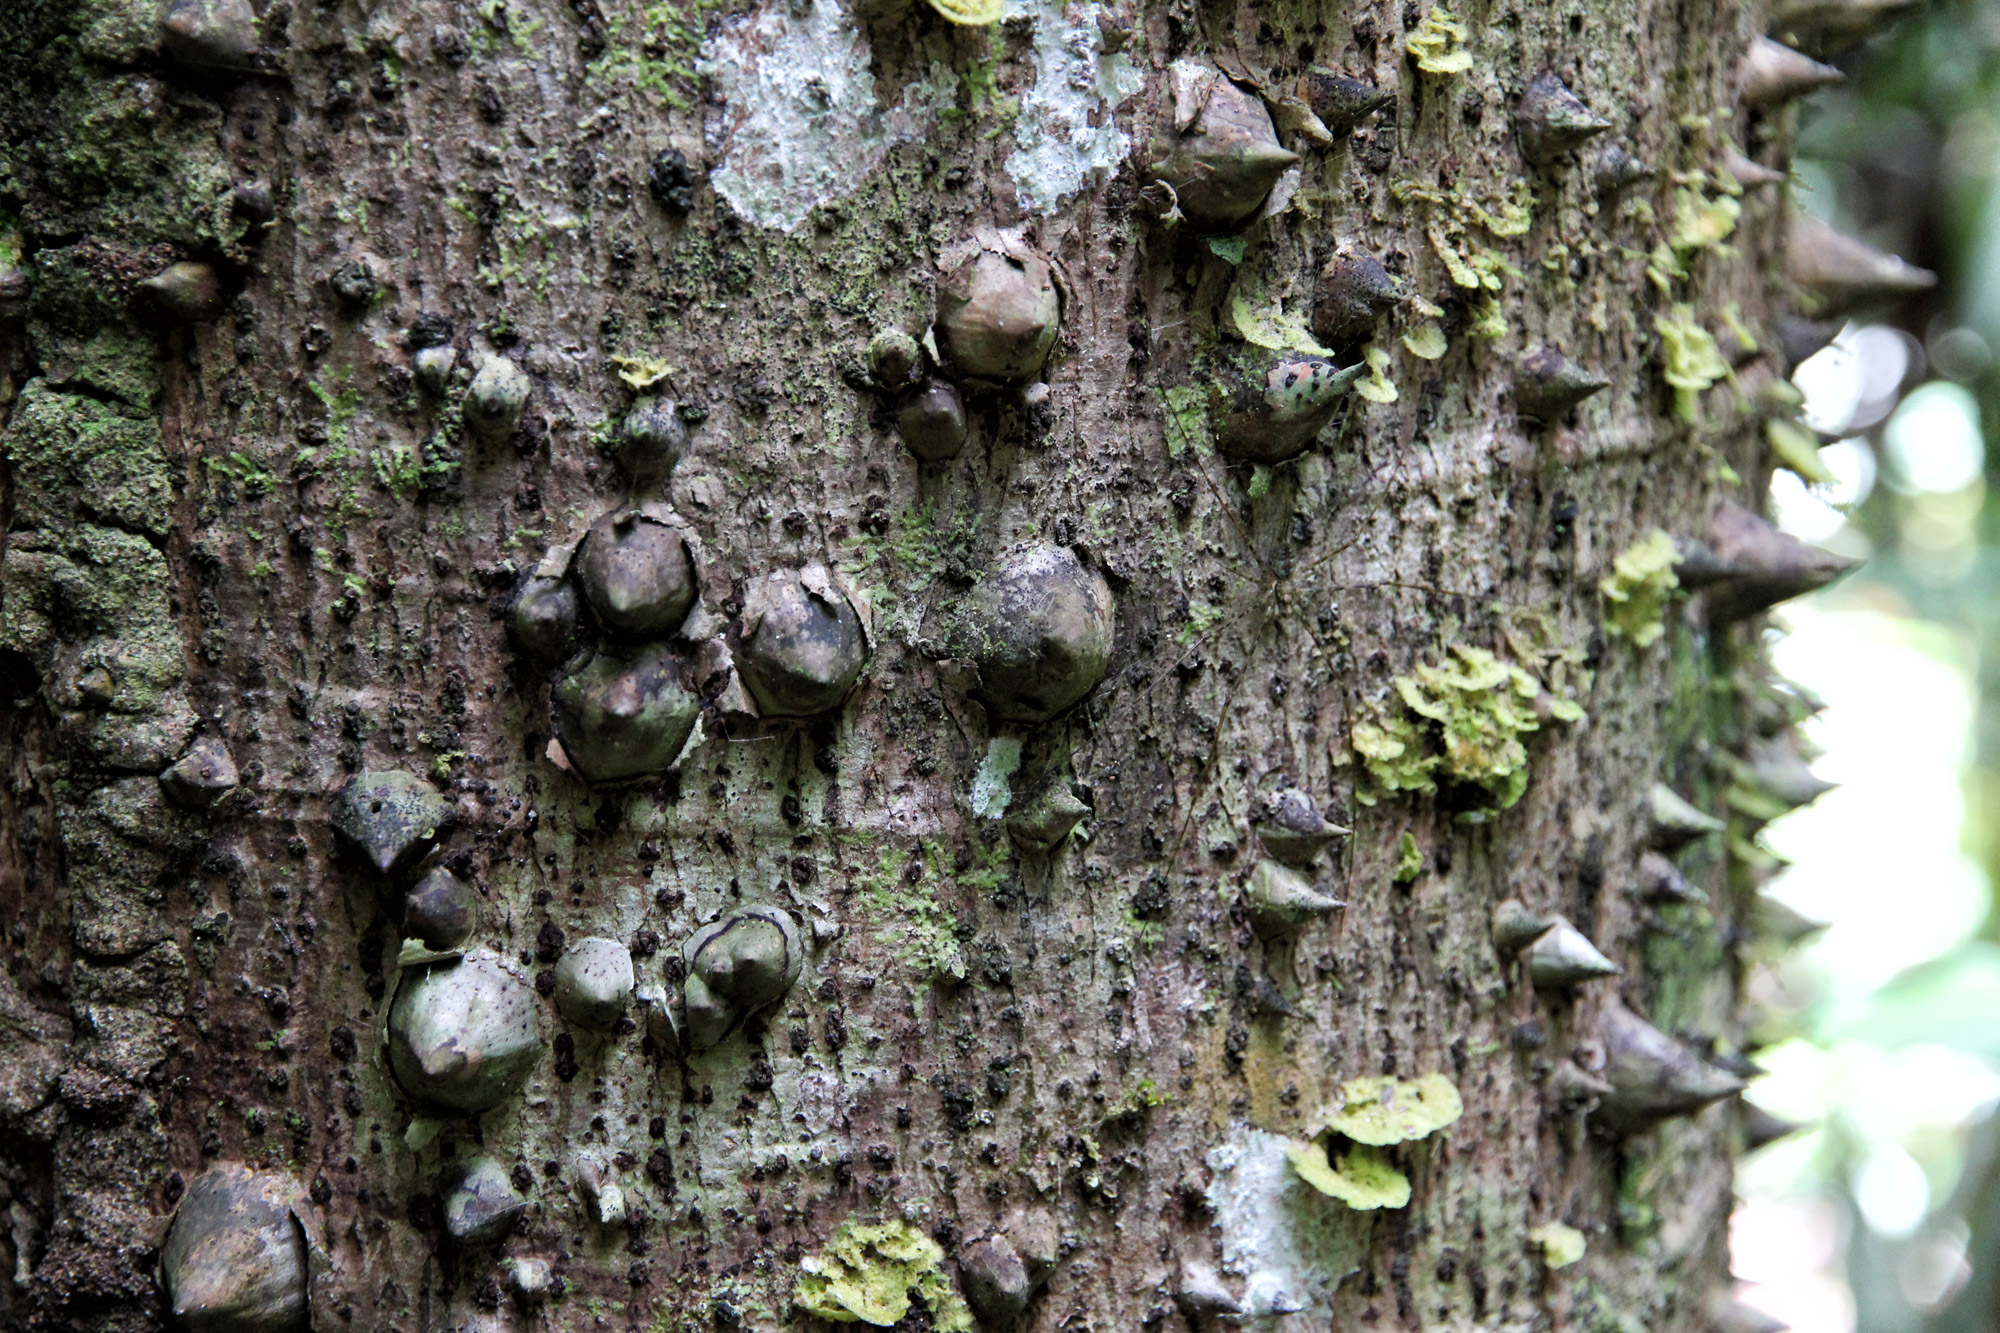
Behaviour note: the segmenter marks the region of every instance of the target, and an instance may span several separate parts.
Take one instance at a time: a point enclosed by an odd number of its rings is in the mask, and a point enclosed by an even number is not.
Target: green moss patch
[[[23,392],[4,441],[4,454],[15,475],[14,529],[65,530],[77,515],[163,538],[169,526],[172,497],[160,426],[154,419],[130,417],[97,400],[49,391],[40,381],[32,381]]]

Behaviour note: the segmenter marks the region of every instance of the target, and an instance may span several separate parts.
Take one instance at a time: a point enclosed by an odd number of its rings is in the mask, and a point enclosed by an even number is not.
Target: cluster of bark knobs
[[[839,709],[865,672],[872,646],[866,601],[825,566],[773,570],[719,593],[703,551],[661,498],[687,443],[687,423],[672,401],[642,397],[615,434],[629,499],[543,559],[517,588],[506,629],[518,652],[549,670],[556,761],[588,784],[617,784],[671,769],[709,716],[800,720]],[[386,1019],[386,1059],[399,1087],[430,1114],[474,1117],[518,1092],[544,1053],[540,997],[490,950],[474,946],[479,896],[433,856],[450,811],[429,783],[409,773],[370,770],[353,778],[335,799],[331,821],[343,844],[399,896],[403,974]],[[907,449],[926,464],[955,458],[968,441],[967,397],[1008,391],[1032,398],[1063,319],[1065,277],[1048,257],[999,232],[975,236],[938,285],[934,320],[922,337],[887,329],[868,344],[866,390],[879,396]],[[1116,616],[1106,578],[1068,546],[1032,542],[1006,551],[956,609],[936,650],[973,664],[978,699],[996,722],[1036,727],[1071,711],[1105,678]],[[742,906],[684,941],[671,988],[641,980],[626,944],[602,937],[574,941],[541,982],[565,1022],[598,1031],[640,1022],[667,1049],[710,1049],[783,997],[800,977],[806,951],[796,921],[776,906]],[[309,1210],[288,1178],[222,1164],[198,1179],[184,1195],[161,1257],[176,1316],[215,1333],[304,1327],[313,1236]],[[1207,405],[1216,444],[1227,457],[1268,466],[1311,449],[1366,366],[1341,363],[1404,296],[1378,259],[1349,251],[1317,275],[1310,328],[1334,356],[1240,349]],[[1152,169],[1148,196],[1167,223],[1225,235],[1253,219],[1299,156],[1282,145],[1263,95],[1221,70],[1176,67],[1176,141]],[[1597,1072],[1564,1060],[1557,1074],[1617,1132],[1691,1112],[1743,1089],[1743,1071],[1710,1061],[1613,1003],[1598,1034],[1605,1056]],[[1712,623],[1736,621],[1838,577],[1847,563],[1796,542],[1747,509],[1723,506],[1706,533],[1677,542],[1679,586],[1706,597]],[[1254,823],[1264,850],[1244,893],[1258,935],[1279,942],[1343,906],[1310,882],[1312,860],[1345,834],[1305,792],[1289,786],[1266,798]],[[1781,332],[1794,362],[1833,335],[1824,316],[1928,286],[1931,276],[1802,216],[1790,226],[1790,278],[1819,299],[1818,320],[1795,319]],[[1611,128],[1550,72],[1530,81],[1514,113],[1521,158],[1536,170],[1588,169],[1600,194],[1614,196],[1653,174],[1621,145],[1581,158]],[[1620,971],[1569,921],[1509,899],[1494,912],[1493,940],[1542,992],[1569,990]],[[243,0],[178,0],[166,17],[167,48],[181,61],[208,69],[255,69],[261,57]],[[449,1235],[466,1247],[498,1242],[528,1208],[519,1183],[491,1156],[457,1168],[442,1207]],[[1514,366],[1514,406],[1527,423],[1556,423],[1609,380],[1544,346]],[[1639,877],[1660,900],[1696,897],[1666,854],[1722,826],[1664,787],[1652,794],[1653,834]],[[1759,37],[1741,62],[1741,104],[1769,107],[1833,81],[1838,72],[1779,42]],[[512,359],[490,356],[465,389],[462,420],[475,437],[504,440],[517,426],[532,386]],[[1300,89],[1327,143],[1345,136],[1394,99],[1366,82],[1316,69]],[[222,743],[203,738],[159,777],[167,796],[186,808],[211,808],[238,783]],[[1031,1295],[1019,1255],[982,1240],[961,1259],[985,1313],[1016,1314]],[[181,320],[213,320],[224,307],[223,281],[209,265],[177,262],[145,284],[160,307]],[[1758,743],[1763,787],[1789,809],[1822,791],[1777,726]],[[453,366],[450,319],[426,313],[405,334],[420,382],[439,390]],[[1084,809],[1065,793],[1016,837],[1045,853],[1060,844]],[[623,1193],[604,1164],[584,1163],[585,1197],[601,1223],[623,1217]],[[1184,1278],[1183,1307],[1194,1317],[1233,1313],[1234,1299],[1207,1273]],[[540,1300],[554,1282],[545,1260],[503,1260],[506,1283],[521,1301]],[[366,305],[375,279],[362,264],[330,275],[337,297]],[[1821,23],[1877,22],[1893,5],[1822,5]],[[1779,174],[1736,155],[1725,166],[1746,187],[1777,183]],[[269,194],[249,187],[237,206],[269,216]]]

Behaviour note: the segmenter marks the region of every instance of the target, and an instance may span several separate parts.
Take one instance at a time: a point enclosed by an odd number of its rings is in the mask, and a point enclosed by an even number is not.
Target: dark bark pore
[[[1707,539],[1711,512],[1764,492],[1783,204],[1683,182],[1737,150],[1783,165],[1787,110],[1730,111],[1757,16],[1714,5],[1473,6],[1464,30],[1413,7],[1084,10],[957,28],[926,5],[669,11],[585,0],[382,6],[184,0],[163,38],[150,2],[31,0],[0,13],[0,199],[22,252],[1,271],[0,912],[7,933],[0,1157],[16,1276],[0,1293],[6,1327],[156,1329],[168,1316],[154,1273],[177,1199],[221,1163],[261,1169],[269,1234],[310,1249],[315,1328],[507,1326],[543,1300],[552,1328],[807,1324],[828,1291],[800,1278],[842,1223],[907,1223],[944,1255],[870,1271],[890,1303],[906,1275],[945,1327],[963,1290],[987,1325],[1123,1327],[1301,1307],[1283,1326],[1703,1328],[1726,1295],[1730,1160],[1741,1112],[1718,1068],[1754,1038],[1743,990],[1758,882],[1757,809],[1646,864],[1656,784],[1723,814],[1733,752],[1771,715],[1753,623],[1724,623],[1730,588],[1676,601],[1671,559]],[[477,976],[549,1042],[515,1089],[503,1033],[478,1033],[492,1079],[461,1078],[390,1005],[419,977]],[[1464,1118],[1378,1146],[1337,1114],[1357,1078],[1452,1083]],[[1492,908],[1507,898],[1584,936],[1621,970],[1531,967],[1490,938]],[[628,503],[616,531],[689,559],[701,599],[674,637],[676,588],[574,543]],[[1360,1212],[1306,1186],[1312,1152],[1345,1190],[1377,1162],[1408,1178],[1408,1206]],[[1519,99],[1547,71],[1567,102],[1522,162]],[[440,866],[478,895],[467,962],[435,964],[458,907]],[[787,141],[810,179],[772,187],[757,171],[758,134]],[[1364,298],[1316,315],[1324,274],[1381,272]],[[760,112],[754,80],[811,73],[820,91]],[[640,997],[617,1019],[617,949],[628,950]],[[889,120],[852,115],[865,75]],[[1563,365],[1562,400],[1521,387]],[[597,640],[609,620],[652,647]]]

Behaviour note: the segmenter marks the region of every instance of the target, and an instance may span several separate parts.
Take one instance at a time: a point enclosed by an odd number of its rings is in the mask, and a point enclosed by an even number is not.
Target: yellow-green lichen
[[[1503,309],[1496,295],[1489,292],[1482,296],[1478,304],[1473,309],[1466,328],[1467,337],[1484,340],[1496,340],[1507,336],[1508,328]]]
[[[1465,25],[1441,5],[1433,8],[1406,41],[1406,49],[1416,60],[1419,69],[1430,74],[1451,75],[1463,73],[1471,68],[1474,59],[1465,45],[1470,33]]]
[[[1664,634],[1664,608],[1669,594],[1680,585],[1674,568],[1680,556],[1670,535],[1657,528],[1613,559],[1612,572],[1600,579],[1599,588],[1607,602],[1606,625],[1611,634],[1629,639],[1637,647],[1645,649]]]
[[[674,367],[662,358],[645,356],[613,355],[608,358],[617,369],[618,376],[634,391],[644,391],[657,386],[673,373]]]
[[[1292,1142],[1287,1149],[1287,1157],[1295,1173],[1314,1189],[1359,1211],[1406,1207],[1411,1197],[1410,1180],[1377,1148],[1356,1144],[1335,1162],[1330,1160],[1325,1145],[1318,1141]]]
[[[1411,832],[1406,831],[1401,834],[1398,844],[1398,859],[1392,878],[1394,883],[1405,885],[1415,882],[1423,870],[1424,859],[1416,838]]]
[[[1531,1229],[1527,1234],[1528,1239],[1541,1249],[1544,1262],[1552,1270],[1570,1266],[1583,1258],[1587,1249],[1587,1242],[1582,1232],[1561,1222],[1551,1222]]]
[[[1270,291],[1260,278],[1244,269],[1233,284],[1225,314],[1232,330],[1250,344],[1273,350],[1293,350],[1313,355],[1332,356],[1332,352],[1314,340],[1301,317],[1285,311],[1280,294]]]
[[[1767,439],[1778,461],[1809,484],[1828,484],[1836,479],[1820,457],[1820,441],[1813,433],[1796,421],[1784,418],[1772,418],[1766,424]]]
[[[1410,675],[1392,681],[1397,703],[1353,727],[1351,743],[1366,768],[1367,780],[1357,787],[1356,799],[1366,805],[1398,792],[1437,793],[1441,777],[1459,786],[1483,789],[1494,805],[1504,810],[1517,802],[1527,787],[1527,753],[1522,738],[1541,727],[1540,704],[1554,720],[1577,721],[1584,713],[1572,700],[1552,697],[1534,674],[1483,649],[1453,644],[1450,660],[1441,665],[1419,664]]]
[[[1389,350],[1373,342],[1362,352],[1370,374],[1354,384],[1354,393],[1368,401],[1383,404],[1396,402],[1399,396],[1397,388],[1386,372],[1391,360]]]
[[[1668,242],[1676,252],[1685,255],[1718,246],[1733,233],[1741,212],[1740,203],[1726,194],[1712,197],[1696,189],[1684,187],[1676,190],[1674,224]]]
[[[1419,321],[1401,335],[1402,344],[1411,354],[1425,360],[1436,360],[1442,357],[1448,349],[1448,341],[1440,323],[1434,319],[1426,318]]]
[[[928,0],[934,9],[953,23],[968,26],[989,26],[999,21],[1005,14],[1004,0]]]
[[[1390,1077],[1363,1077],[1344,1084],[1341,1105],[1326,1121],[1324,1127],[1362,1144],[1380,1147],[1423,1138],[1457,1121],[1463,1113],[1462,1099],[1451,1080],[1441,1073],[1430,1073],[1409,1081]]]
[[[943,1269],[944,1254],[939,1244],[905,1221],[863,1225],[851,1219],[842,1224],[820,1254],[803,1258],[795,1295],[799,1306],[810,1314],[835,1322],[861,1322],[882,1327],[895,1326],[909,1313],[913,1297],[930,1311],[932,1327],[942,1333],[973,1333],[974,1324],[969,1310]]]
[[[1456,1087],[1441,1073],[1430,1073],[1410,1081],[1389,1077],[1353,1079],[1343,1087],[1340,1105],[1310,1141],[1290,1143],[1286,1153],[1293,1170],[1313,1188],[1358,1210],[1405,1207],[1410,1200],[1410,1182],[1382,1150],[1390,1146],[1424,1138],[1457,1121],[1464,1108]],[[1347,1147],[1334,1159],[1318,1135],[1331,1134]]]
[[[1165,444],[1170,456],[1177,457],[1190,448],[1206,445],[1210,437],[1207,407],[1209,393],[1200,386],[1176,386],[1161,390]]]
[[[1713,196],[1705,191],[1706,178],[1697,176],[1692,184],[1676,188],[1673,224],[1667,238],[1654,247],[1648,261],[1647,276],[1662,295],[1670,295],[1674,284],[1689,278],[1688,262],[1703,250],[1718,249],[1733,232],[1741,214],[1741,204],[1720,186]]]
[[[1676,392],[1676,412],[1682,421],[1692,425],[1697,420],[1697,394],[1729,375],[1729,366],[1721,354],[1713,336],[1696,321],[1692,307],[1681,303],[1656,319],[1656,329],[1662,341],[1663,378]]]

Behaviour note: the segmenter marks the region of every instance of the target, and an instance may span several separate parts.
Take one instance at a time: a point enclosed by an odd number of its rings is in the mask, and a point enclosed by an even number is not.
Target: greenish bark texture
[[[175,1323],[160,1264],[179,1200],[232,1163],[290,1182],[314,1330],[817,1328],[829,1320],[999,1328],[1705,1329],[1724,1300],[1738,1101],[1635,1126],[1606,1115],[1606,1013],[1617,1005],[1724,1065],[1753,1042],[1744,953],[1760,873],[1751,814],[1674,852],[1704,902],[1658,897],[1648,793],[1660,782],[1717,814],[1765,690],[1757,619],[1726,624],[1625,554],[1659,528],[1690,549],[1716,505],[1763,495],[1784,201],[1720,173],[1728,148],[1783,166],[1789,110],[1737,107],[1737,63],[1765,24],[1758,7],[1645,0],[1467,0],[1462,6],[1021,0],[983,27],[894,0],[179,0],[31,0],[0,7],[0,1152],[0,1329],[155,1330]],[[551,695],[583,666],[534,660],[506,631],[522,581],[628,500],[685,535],[701,596],[667,655],[696,730],[674,764],[591,785],[623,760],[555,739]],[[392,1073],[389,1007],[417,981],[475,969],[405,944],[404,889],[438,865],[474,888],[480,975],[527,986],[541,1046],[524,1080],[481,1111],[443,1105]],[[958,264],[977,255],[1060,286],[1060,334],[1040,371],[980,379],[966,333],[930,338],[915,373],[956,385],[968,424],[963,449],[927,462],[863,351],[885,329],[922,340]],[[746,607],[859,607],[867,665],[836,707],[800,719],[752,671]],[[1044,603],[994,581],[1021,543],[1080,600],[1109,591],[1109,666],[1034,663],[1012,694],[990,654]],[[1219,123],[1228,97],[1276,119],[1248,217],[1204,225],[1205,166],[1168,189],[1150,167]],[[411,774],[442,810],[434,852],[381,869],[335,830],[336,802],[357,773]],[[1490,929],[1502,899],[1572,922],[1620,973],[1540,988]],[[1301,452],[1241,446],[1279,406],[1267,366],[1322,355],[1347,391]],[[586,937],[629,949],[639,995],[608,1028],[585,1026],[554,973]],[[1352,1104],[1439,1075],[1464,1115],[1368,1135]],[[457,1175],[483,1155],[526,1202],[510,1228],[459,1236]],[[637,398],[661,397],[686,447],[666,480],[617,454]],[[1605,123],[1554,143],[1519,112],[1548,71]],[[1313,860],[1266,817],[1287,790],[1353,830]],[[1393,94],[1351,131],[1307,85],[1314,65]],[[216,741],[239,781],[210,806],[160,775]],[[1523,367],[1546,348],[1609,384],[1572,407]],[[1372,305],[1323,275],[1372,256],[1391,285]],[[715,923],[735,923],[723,974],[699,971]],[[1654,172],[1620,183],[1601,155],[1616,144]],[[204,1329],[297,1327],[223,1313]]]

